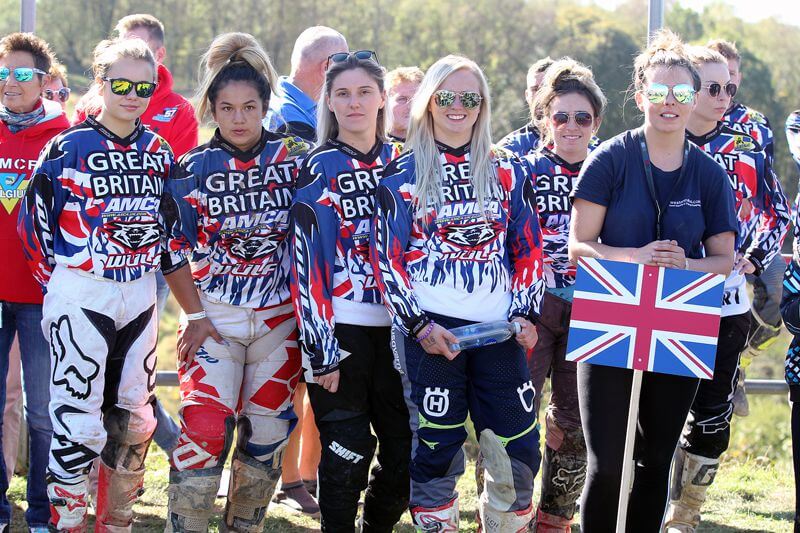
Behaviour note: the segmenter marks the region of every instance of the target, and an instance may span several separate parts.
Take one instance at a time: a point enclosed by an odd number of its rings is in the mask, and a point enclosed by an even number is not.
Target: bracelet
[[[201,311],[196,313],[186,314],[186,317],[188,321],[200,320],[206,318],[207,316],[206,312],[207,311],[203,310]]]
[[[424,333],[419,337],[415,340],[420,343],[426,339],[430,336],[434,328],[434,322],[431,320],[428,324],[426,329]]]
[[[685,270],[688,270],[689,268],[689,259],[685,257]]]

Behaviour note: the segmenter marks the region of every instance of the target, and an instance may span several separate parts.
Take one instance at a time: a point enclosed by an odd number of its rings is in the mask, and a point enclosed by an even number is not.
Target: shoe
[[[745,384],[745,372],[742,368],[740,371],[739,379],[737,383],[732,401],[733,405],[733,413],[740,417],[746,417],[750,414],[749,407],[749,403],[747,397],[744,382]]]
[[[319,506],[316,500],[310,493],[302,481],[300,481],[287,485],[282,485],[280,490],[275,494],[274,501],[301,513],[309,515],[313,517],[318,517],[320,512]]]
[[[318,483],[316,479],[309,480],[303,479],[302,481],[308,492],[316,499],[318,495]]]

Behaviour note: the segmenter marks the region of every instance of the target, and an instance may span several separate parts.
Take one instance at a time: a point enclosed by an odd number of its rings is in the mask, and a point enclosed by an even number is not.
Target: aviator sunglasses
[[[719,95],[723,88],[728,96],[732,98],[736,95],[738,88],[736,84],[730,82],[724,85],[724,86],[716,82],[712,82],[705,87],[703,87],[707,89],[710,96],[715,98]]]
[[[14,78],[19,82],[28,82],[32,80],[35,74],[46,75],[47,73],[37,68],[25,67],[18,67],[13,69]],[[0,70],[0,81],[6,81],[9,77],[12,71],[7,67],[2,67]]]
[[[69,98],[71,92],[70,88],[63,87],[55,91],[48,89],[42,93],[45,98],[49,100],[57,100],[60,102],[66,102]]]
[[[341,52],[332,54],[327,58],[326,70],[333,63],[338,63],[346,61],[349,57],[354,57],[358,60],[371,60],[378,64],[378,60],[376,52],[371,50],[360,50],[352,52]]]
[[[574,117],[575,123],[580,127],[590,127],[594,124],[594,119],[591,113],[584,111],[580,111],[573,113],[561,112],[557,112],[552,115],[551,120],[556,127],[567,125],[571,117]]]
[[[678,84],[671,87],[667,85],[658,83],[651,83],[644,92],[649,102],[655,104],[660,104],[665,102],[670,91],[671,91],[676,101],[682,104],[691,104],[694,100],[696,92],[694,88],[687,84]]]
[[[440,90],[433,93],[434,101],[438,107],[449,107],[453,105],[457,97],[465,109],[471,110],[476,108],[482,103],[482,96],[477,92],[472,91],[456,92],[448,90]]]
[[[144,81],[136,82],[122,78],[109,78],[103,77],[102,79],[109,83],[112,93],[121,96],[125,96],[135,89],[136,95],[141,98],[150,98],[153,94],[156,88],[157,83]]]

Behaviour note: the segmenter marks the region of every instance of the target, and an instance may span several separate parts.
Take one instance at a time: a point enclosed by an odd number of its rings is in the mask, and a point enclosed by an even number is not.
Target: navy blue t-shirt
[[[649,192],[639,141],[641,130],[629,130],[601,144],[585,161],[571,196],[605,206],[607,211],[599,239],[601,243],[615,247],[641,247],[655,240],[657,213]],[[678,187],[673,191],[672,184],[681,172],[664,172],[654,168],[654,184],[662,206],[666,204],[666,197],[671,192],[668,205],[662,219],[662,239],[675,240],[689,258],[703,258],[703,241],[711,236],[728,231],[737,232],[733,194],[724,170],[709,156],[690,143],[686,172]]]

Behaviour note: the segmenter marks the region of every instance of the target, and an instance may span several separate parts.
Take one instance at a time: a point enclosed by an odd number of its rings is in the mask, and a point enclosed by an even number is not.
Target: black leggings
[[[586,533],[607,533],[615,530],[625,442],[625,435],[633,371],[598,365],[580,364],[578,368],[578,386],[581,418],[587,446],[587,477],[581,501],[581,532]],[[662,521],[667,499],[670,465],[683,427],[699,383],[699,379],[646,372],[643,377],[640,401],[638,426],[634,450],[635,474],[627,515],[627,531],[638,533],[658,533]]]

